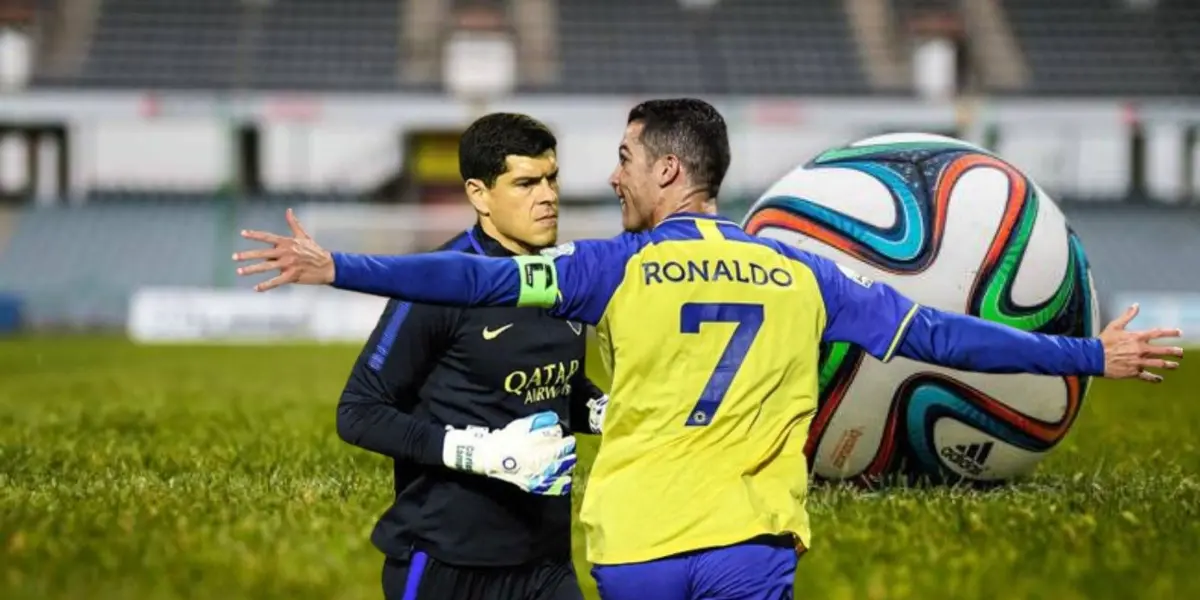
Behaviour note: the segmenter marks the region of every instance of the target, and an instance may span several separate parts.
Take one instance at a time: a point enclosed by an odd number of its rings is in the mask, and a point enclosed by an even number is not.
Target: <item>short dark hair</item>
[[[535,157],[556,149],[557,141],[553,133],[541,122],[527,115],[512,113],[492,113],[476,120],[463,132],[459,142],[459,167],[462,180],[478,179],[491,189],[498,177],[507,171],[506,157],[513,155],[518,156]]]
[[[651,100],[641,103],[630,111],[627,123],[641,122],[643,126],[640,139],[652,159],[656,159],[668,154],[676,155],[689,173],[693,183],[704,186],[712,197],[716,197],[730,164],[731,154],[726,123],[720,113],[709,103],[693,98]]]

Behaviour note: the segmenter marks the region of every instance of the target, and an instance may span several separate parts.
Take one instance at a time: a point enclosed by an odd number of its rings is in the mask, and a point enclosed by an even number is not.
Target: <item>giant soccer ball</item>
[[[1022,172],[990,152],[950,137],[906,133],[875,137],[825,152],[780,179],[755,203],[744,220],[747,231],[824,256],[896,289],[923,305],[977,316],[1028,331],[1090,337],[1098,333],[1098,306],[1085,250],[1054,202]],[[885,365],[855,347],[838,343],[822,348],[819,407],[806,450],[817,478],[874,481],[902,478],[909,480],[1002,482],[1028,474],[1069,431],[1087,394],[1089,378],[967,373],[897,358]]]

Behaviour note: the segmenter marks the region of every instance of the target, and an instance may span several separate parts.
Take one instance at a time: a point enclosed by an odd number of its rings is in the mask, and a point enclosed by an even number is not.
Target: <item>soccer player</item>
[[[584,403],[604,397],[584,376],[585,331],[582,323],[561,321],[536,308],[456,308],[391,299],[355,364],[338,404],[337,431],[345,442],[394,458],[395,498],[374,529],[371,541],[386,556],[383,574],[384,596],[390,600],[433,598],[563,600],[582,599],[570,556],[570,468],[574,461],[572,437],[562,435],[561,418],[576,432],[593,433]],[[525,256],[557,242],[558,192],[555,136],[542,124],[526,115],[497,113],[476,120],[460,137],[459,162],[467,196],[478,214],[478,224],[446,243],[441,250],[492,257]],[[529,469],[511,469],[506,460],[528,461]]]
[[[870,281],[822,257],[745,233],[736,223],[716,215],[715,199],[731,159],[725,123],[714,107],[695,99],[647,101],[631,111],[611,183],[620,200],[626,233],[612,239],[571,242],[537,255],[506,259],[437,254],[390,257],[329,253],[305,235],[289,238],[251,231],[243,235],[274,246],[234,258],[267,260],[238,270],[244,274],[280,270],[280,276],[259,286],[260,291],[288,283],[323,284],[349,290],[466,306],[537,306],[556,316],[594,324],[614,378],[604,422],[604,440],[590,477],[581,512],[594,574],[604,599],[790,599],[798,554],[810,544],[804,441],[817,404],[818,345],[824,340],[856,343],[882,362],[898,356],[964,370],[1162,380],[1146,368],[1176,369],[1180,348],[1151,346],[1150,340],[1180,335],[1177,330],[1126,331],[1134,310],[1109,325],[1097,340],[1032,334],[980,319],[919,306],[887,285]]]

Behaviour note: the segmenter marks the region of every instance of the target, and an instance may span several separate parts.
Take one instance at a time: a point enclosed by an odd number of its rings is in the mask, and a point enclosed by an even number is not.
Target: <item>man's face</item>
[[[510,155],[506,159],[507,171],[498,177],[492,188],[488,189],[479,184],[472,196],[477,208],[483,208],[499,234],[531,250],[552,246],[557,242],[559,192],[557,159],[555,151],[549,151],[543,155],[532,157]],[[475,197],[476,192],[482,197],[479,202]]]
[[[654,165],[640,139],[644,124],[635,121],[627,126],[619,148],[619,157],[618,164],[610,177],[610,184],[620,201],[623,227],[627,231],[641,231],[653,227],[652,217],[658,198],[659,187],[654,176]]]

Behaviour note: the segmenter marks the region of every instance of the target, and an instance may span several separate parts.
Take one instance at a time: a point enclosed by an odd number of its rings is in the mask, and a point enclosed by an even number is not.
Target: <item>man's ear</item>
[[[490,216],[490,191],[481,179],[469,179],[464,184],[465,193],[473,207],[480,216]]]
[[[681,168],[681,164],[679,158],[673,154],[667,154],[657,160],[655,165],[658,187],[666,187],[671,184],[682,175]]]

